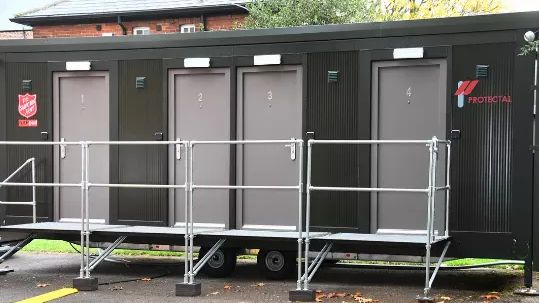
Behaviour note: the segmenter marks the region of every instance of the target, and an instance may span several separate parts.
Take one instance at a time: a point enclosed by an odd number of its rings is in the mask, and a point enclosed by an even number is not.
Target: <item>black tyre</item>
[[[257,256],[257,265],[261,273],[268,279],[275,280],[279,280],[284,279],[290,277],[293,273],[295,268],[296,262],[296,252],[287,251],[267,250],[261,249]]]
[[[222,278],[230,276],[233,272],[236,266],[237,255],[235,249],[225,248],[219,248],[213,255],[202,268],[201,271],[206,275],[210,277],[217,278]],[[199,260],[201,259],[208,253],[209,249],[208,247],[201,247],[199,254]]]

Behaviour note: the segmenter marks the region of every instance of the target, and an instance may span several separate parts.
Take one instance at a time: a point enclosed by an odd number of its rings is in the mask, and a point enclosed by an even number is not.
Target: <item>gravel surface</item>
[[[174,296],[174,284],[183,281],[183,264],[175,264],[182,260],[170,258],[143,258],[145,262],[159,263],[160,267],[154,266],[126,265],[106,262],[100,265],[93,274],[102,283],[131,279],[152,277],[169,272],[166,276],[148,281],[137,281],[105,285],[100,285],[99,290],[95,292],[82,292],[54,301],[59,303],[64,302],[127,302],[131,303],[146,302],[245,302],[288,302],[288,291],[294,289],[296,285],[294,278],[283,281],[269,281],[260,276],[254,261],[240,261],[232,277],[221,279],[214,279],[199,275],[197,280],[202,282],[202,296],[197,298],[183,298]],[[313,289],[321,290],[325,293],[354,293],[359,290],[364,298],[371,298],[384,303],[407,303],[416,302],[415,297],[422,292],[424,275],[423,271],[396,271],[386,270],[337,268],[323,267],[312,280]],[[71,287],[73,278],[79,275],[80,257],[75,254],[38,254],[21,252],[0,266],[15,269],[15,272],[0,277],[0,302],[14,302],[64,287]],[[476,269],[465,271],[441,271],[434,284],[434,296],[442,303],[441,297],[450,297],[452,302],[480,303],[486,301],[479,296],[498,291],[502,299],[491,301],[500,303],[527,302],[539,302],[539,298],[513,296],[511,292],[522,284],[522,271],[490,269]],[[349,296],[344,298],[324,298],[322,302],[358,302]],[[45,287],[36,287],[40,283],[51,284]],[[539,276],[536,277],[535,285],[539,286]],[[224,289],[228,284],[231,289]]]

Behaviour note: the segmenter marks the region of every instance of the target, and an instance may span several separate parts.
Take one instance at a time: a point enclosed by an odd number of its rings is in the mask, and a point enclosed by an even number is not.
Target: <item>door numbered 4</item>
[[[286,145],[285,146],[290,148],[290,158],[293,162],[296,158],[296,143],[294,142]],[[291,138],[291,140],[295,140],[295,138]]]

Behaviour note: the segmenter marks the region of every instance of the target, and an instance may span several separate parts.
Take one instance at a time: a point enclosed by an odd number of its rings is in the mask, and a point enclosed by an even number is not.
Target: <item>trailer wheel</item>
[[[230,248],[226,248],[220,247],[201,269],[203,273],[210,277],[217,278],[222,278],[230,276],[233,272],[236,266],[237,255],[235,250]],[[203,258],[204,255],[206,255],[210,248],[206,247],[201,247],[199,253],[199,260]]]
[[[266,250],[261,249],[257,256],[257,264],[260,271],[267,279],[276,280],[284,279],[290,276],[294,272],[296,261],[296,256],[295,252],[288,251]]]

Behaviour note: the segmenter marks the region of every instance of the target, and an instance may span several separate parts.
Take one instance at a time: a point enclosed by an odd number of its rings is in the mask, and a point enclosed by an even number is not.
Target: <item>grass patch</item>
[[[48,240],[36,239],[21,250],[24,252],[55,253],[78,253],[71,247],[70,243],[59,240]],[[185,255],[181,252],[159,251],[131,250],[121,249],[117,249],[112,252],[116,255],[131,256],[152,256],[175,257],[181,257]],[[464,259],[453,260],[444,262],[443,264],[449,266],[455,266],[476,265],[500,261],[504,260],[490,259],[466,258]],[[374,261],[344,260],[345,263],[368,264],[391,265],[425,265],[420,263],[410,263],[394,262]],[[496,265],[491,268],[497,268],[519,270],[523,269],[523,265]],[[248,260],[256,260],[256,256],[252,255],[240,255],[237,259]],[[97,249],[91,248],[91,254],[96,254],[98,253]],[[73,247],[80,251],[80,246],[73,244]]]
[[[35,239],[20,251],[27,252],[52,253],[78,253],[73,248],[73,246],[76,250],[80,251],[80,246],[75,244],[71,247],[70,243],[64,241],[58,240],[49,240]],[[179,252],[161,251],[128,250],[124,249],[117,249],[112,252],[116,255],[139,256],[156,256],[179,257],[183,256],[183,253]],[[94,248],[90,248],[90,254],[97,254],[98,250]]]

